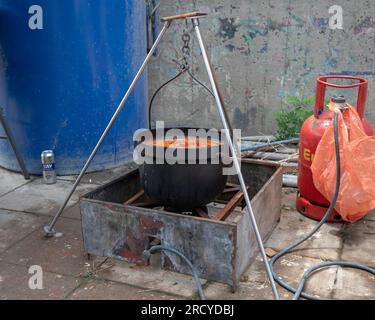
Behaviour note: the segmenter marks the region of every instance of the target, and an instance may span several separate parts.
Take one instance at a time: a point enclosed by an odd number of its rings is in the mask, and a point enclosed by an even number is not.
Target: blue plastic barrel
[[[0,105],[4,112],[29,172],[36,174],[41,174],[40,154],[44,150],[53,149],[56,157],[56,167],[58,174],[71,174],[79,172],[97,142],[147,53],[145,0],[0,0]],[[147,127],[146,107],[147,99],[147,78],[145,74],[132,95],[91,166],[89,171],[96,171],[116,167],[132,159],[133,134],[136,129]],[[0,140],[0,166],[13,170],[20,171],[8,141]]]

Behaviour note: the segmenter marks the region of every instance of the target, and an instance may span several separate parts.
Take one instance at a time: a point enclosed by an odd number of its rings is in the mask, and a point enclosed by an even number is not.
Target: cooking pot
[[[219,135],[216,139],[208,138],[204,145],[196,145],[187,143],[183,143],[171,151],[167,138],[159,141],[157,137],[161,136],[164,137],[166,133],[179,129],[183,136],[183,140],[188,141],[194,140],[198,135],[191,137],[191,130],[198,132],[204,132],[208,135],[208,129],[186,128],[161,128],[149,130],[152,134],[153,138],[151,142],[137,138],[136,148],[143,143],[139,156],[142,156],[144,163],[140,165],[140,180],[145,192],[148,197],[166,207],[179,211],[192,211],[192,210],[212,202],[216,197],[222,193],[227,182],[227,175],[222,171],[225,167],[222,160],[222,150],[223,144]],[[143,136],[144,132],[140,131],[138,137]]]
[[[190,128],[163,128],[151,129],[151,118],[153,102],[162,89],[185,74],[189,75],[193,80],[213,96],[213,92],[191,73],[188,65],[182,67],[179,73],[171,79],[167,81],[157,89],[151,98],[148,111],[149,125],[147,132],[139,131],[135,144],[137,153],[138,147],[142,142],[144,161],[139,165],[140,181],[146,195],[163,206],[182,212],[188,212],[210,203],[223,192],[228,178],[224,171],[225,166],[232,164],[223,149],[224,143],[221,139],[222,135],[217,131],[212,135],[214,129]],[[174,152],[170,152],[169,143],[163,137],[171,131],[179,130],[178,139],[172,139],[172,144],[181,139],[183,143],[178,148],[174,148]],[[200,138],[204,135],[207,140],[205,145],[196,144],[196,138]],[[193,139],[194,143],[190,144],[188,139]],[[196,131],[193,137],[191,130]],[[143,140],[148,135],[148,141]],[[226,156],[226,165],[223,163]],[[169,160],[177,160],[177,163]],[[188,141],[187,145],[183,141]]]

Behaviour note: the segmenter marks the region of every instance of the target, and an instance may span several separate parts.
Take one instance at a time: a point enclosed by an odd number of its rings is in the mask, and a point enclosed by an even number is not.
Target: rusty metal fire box
[[[201,278],[228,284],[235,290],[241,277],[254,260],[258,253],[258,246],[247,214],[240,200],[236,176],[230,177],[228,186],[224,193],[212,203],[207,205],[202,215],[174,213],[150,201],[141,189],[138,170],[134,170],[81,197],[80,204],[84,245],[88,254],[113,258],[137,264],[146,264],[143,252],[153,244],[157,243],[174,248],[187,255],[200,274]],[[277,166],[252,160],[242,160],[242,170],[263,240],[269,237],[280,219],[282,180],[283,169]],[[173,271],[190,274],[190,268],[178,257],[169,253],[162,253],[162,268]]]

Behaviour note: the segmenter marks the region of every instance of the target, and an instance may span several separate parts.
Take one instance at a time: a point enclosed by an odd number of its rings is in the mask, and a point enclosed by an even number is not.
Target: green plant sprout
[[[300,97],[296,96],[288,96],[285,101],[282,102],[282,106],[280,111],[274,113],[274,117],[276,121],[277,125],[277,130],[275,135],[278,140],[284,140],[299,137],[301,127],[305,120],[313,114],[313,107],[315,103],[314,97],[304,97],[303,92]],[[325,103],[325,105],[329,103],[329,99]]]

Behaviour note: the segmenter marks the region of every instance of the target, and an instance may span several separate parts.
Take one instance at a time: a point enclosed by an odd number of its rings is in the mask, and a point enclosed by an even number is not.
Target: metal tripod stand
[[[255,217],[240,166],[240,161],[236,155],[236,150],[231,136],[230,127],[223,104],[223,100],[218,88],[217,81],[210,61],[207,54],[200,31],[199,22],[199,18],[208,14],[197,12],[191,12],[168,17],[162,19],[164,26],[142,65],[139,70],[109,123],[87,161],[64,202],[50,224],[44,227],[45,232],[47,237],[52,237],[55,233],[54,227],[76,189],[110,130],[114,124],[135,86],[142,75],[150,60],[166,32],[170,27],[173,21],[187,19],[191,19],[194,27],[204,61],[219,113],[226,135],[231,154],[233,159],[233,163],[237,173],[246,204],[246,210],[249,215],[258,244],[259,248],[265,267],[272,289],[275,299],[280,299],[264,247],[263,243]]]

